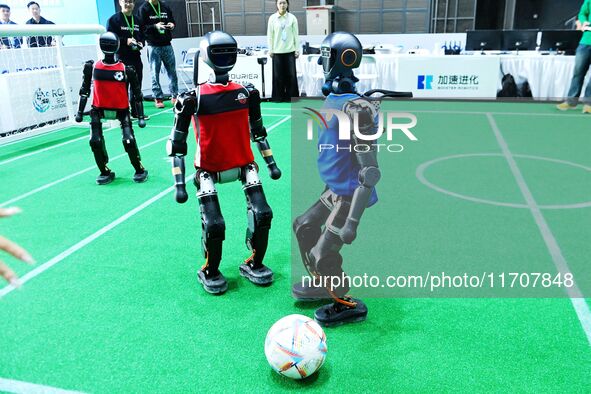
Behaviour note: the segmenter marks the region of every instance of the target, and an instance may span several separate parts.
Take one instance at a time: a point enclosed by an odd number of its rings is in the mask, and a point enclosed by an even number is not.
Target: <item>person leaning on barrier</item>
[[[40,13],[40,7],[38,3],[34,1],[32,1],[27,4],[28,9],[31,12],[32,18],[26,21],[26,24],[39,25],[54,25],[54,22],[48,20],[42,17]],[[55,46],[56,43],[52,36],[32,36],[27,39],[28,46],[32,48],[33,47],[42,47]]]
[[[22,37],[0,37],[0,49],[5,49],[20,48],[22,43]],[[11,10],[9,6],[5,4],[0,4],[0,24],[16,25],[16,23],[10,20]]]

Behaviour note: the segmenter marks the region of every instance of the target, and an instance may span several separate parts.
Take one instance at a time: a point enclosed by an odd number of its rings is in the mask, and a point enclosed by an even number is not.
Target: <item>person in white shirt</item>
[[[299,32],[297,19],[293,14],[289,13],[289,0],[277,0],[277,6],[278,12],[270,16],[268,23],[267,36],[270,57],[273,59],[273,81],[272,100],[278,102],[290,102],[292,97],[298,97],[299,93],[297,80],[295,59],[299,57]]]

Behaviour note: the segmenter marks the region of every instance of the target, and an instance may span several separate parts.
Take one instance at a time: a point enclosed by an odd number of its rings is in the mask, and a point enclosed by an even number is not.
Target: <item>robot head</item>
[[[201,41],[200,48],[200,55],[204,62],[212,68],[217,76],[226,74],[233,69],[237,60],[238,48],[236,40],[228,33],[221,31],[213,31],[206,34]]]
[[[114,54],[118,51],[119,47],[119,39],[117,35],[111,32],[106,32],[101,35],[99,39],[99,43],[101,51],[105,54],[110,54],[110,55]]]
[[[326,95],[331,92],[340,93],[347,93],[355,91],[354,85],[358,80],[354,76],[353,69],[360,67],[362,56],[362,45],[356,36],[347,32],[335,32],[326,37],[321,46],[321,57],[318,62],[322,65],[326,81],[323,91]]]

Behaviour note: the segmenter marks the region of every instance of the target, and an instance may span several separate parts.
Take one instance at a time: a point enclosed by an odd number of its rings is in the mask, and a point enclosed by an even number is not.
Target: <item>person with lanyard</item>
[[[27,21],[26,24],[41,25],[46,25],[50,24],[53,25],[54,23],[44,18],[40,14],[40,7],[38,3],[34,1],[30,1],[27,5],[27,7],[31,13],[32,18]],[[33,36],[28,38],[28,45],[30,48],[35,47],[44,47],[55,46],[56,42],[53,40],[52,36]]]
[[[290,102],[291,97],[298,97],[299,95],[295,59],[299,57],[299,37],[298,22],[295,16],[289,12],[289,0],[278,0],[276,4],[278,12],[270,16],[268,23],[267,36],[269,50],[269,54],[273,59],[273,82],[272,99],[276,102]]]
[[[591,0],[585,0],[578,15],[577,26],[577,30],[584,31],[576,52],[574,73],[572,79],[568,92],[566,101],[557,105],[557,109],[564,111],[577,109],[579,98],[583,89],[585,78],[591,65]],[[585,114],[591,114],[591,83],[588,83],[582,100],[584,105],[582,112]]]
[[[144,47],[145,41],[138,15],[134,13],[134,0],[119,0],[119,5],[122,11],[113,15],[108,19],[106,27],[107,31],[115,33],[119,38],[119,44],[118,59],[127,66],[131,66],[135,69],[141,89],[141,85],[143,76],[143,64],[141,58],[141,51]],[[138,115],[135,106],[135,94],[128,84],[131,112],[131,117],[137,119]]]
[[[19,48],[21,47],[22,39],[21,37],[0,37],[0,49],[4,49]],[[16,23],[10,20],[11,10],[9,6],[5,4],[0,4],[0,24],[4,24],[15,25]]]
[[[176,103],[176,98],[178,94],[178,80],[176,70],[176,66],[175,55],[171,44],[172,36],[172,31],[175,27],[175,21],[173,17],[171,9],[163,2],[159,0],[147,0],[140,7],[138,12],[147,42],[150,48],[148,54],[150,64],[152,83],[152,89],[156,108],[164,108],[163,100],[164,96],[160,83],[160,71],[163,63],[171,84],[169,86],[173,107]]]

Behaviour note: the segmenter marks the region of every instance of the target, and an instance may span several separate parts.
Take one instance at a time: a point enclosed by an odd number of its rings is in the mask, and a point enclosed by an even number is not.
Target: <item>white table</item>
[[[362,80],[358,86],[358,91],[365,91],[378,87],[391,90],[401,90],[402,85],[408,87],[408,83],[404,83],[403,78],[409,78],[409,75],[401,75],[400,68],[406,69],[405,64],[418,62],[427,65],[433,70],[449,67],[449,63],[456,63],[460,69],[470,69],[477,72],[483,63],[500,62],[499,72],[489,77],[496,79],[498,89],[503,73],[510,73],[518,80],[524,78],[528,79],[534,98],[559,100],[566,96],[574,69],[574,56],[564,56],[521,53],[517,55],[481,55],[435,56],[395,54],[391,55],[364,55],[364,58],[373,58],[376,62],[364,62],[355,73],[360,76],[377,73],[377,78],[373,79]],[[299,87],[310,96],[321,95],[321,87],[323,82],[322,69],[316,62],[318,55],[305,55],[300,58],[299,65],[303,79]],[[496,94],[491,94],[490,89],[486,95],[473,96],[475,98],[494,98]],[[442,61],[448,63],[445,67],[439,67]],[[450,92],[450,98],[459,97]],[[447,73],[453,72],[448,69]]]

